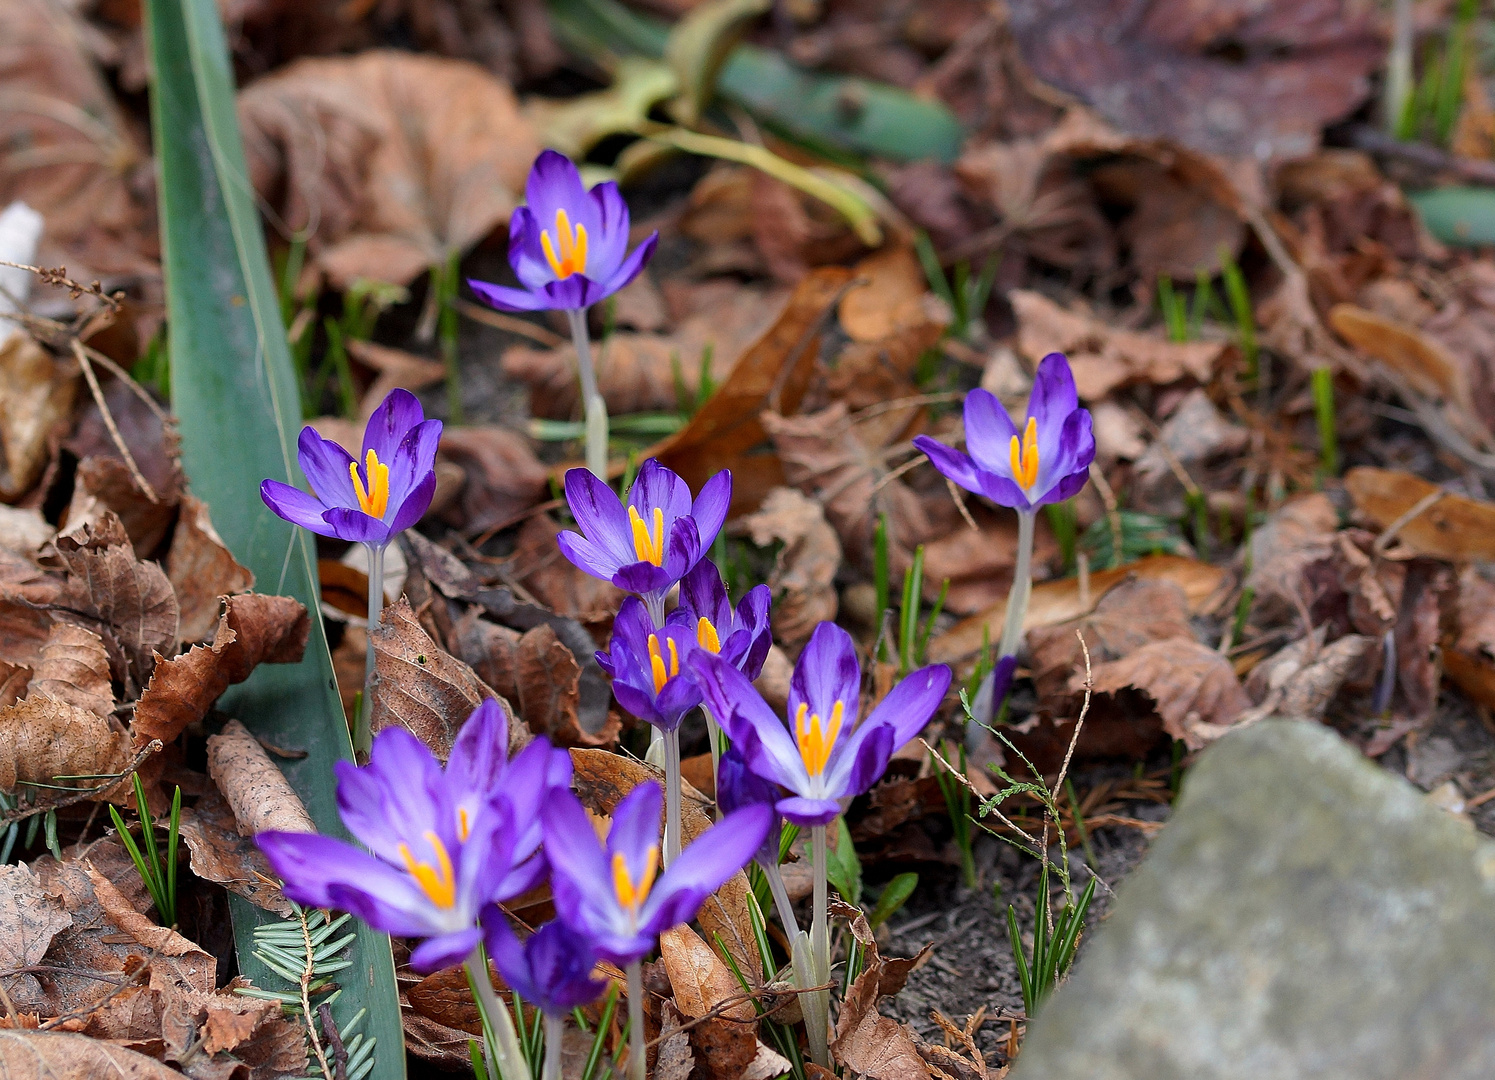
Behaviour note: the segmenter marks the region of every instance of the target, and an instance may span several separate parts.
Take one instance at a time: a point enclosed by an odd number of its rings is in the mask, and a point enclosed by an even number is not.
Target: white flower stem
[[[666,820],[664,842],[663,864],[666,869],[678,858],[682,849],[682,785],[679,728],[664,733],[666,796]]]
[[[803,965],[796,963],[796,972],[802,987],[823,985],[829,982],[828,890],[826,826],[812,826],[813,880],[812,921],[809,936],[808,979],[800,969]],[[807,1040],[813,1061],[823,1067],[830,1068],[828,1041],[829,989],[801,994],[801,1007],[805,1019]]]
[[[567,314],[577,355],[578,369],[585,419],[585,456],[588,469],[601,479],[606,480],[608,448],[608,419],[605,402],[600,394],[591,354],[585,309],[569,309]]]
[[[626,967],[628,1001],[629,1005],[630,1035],[629,1071],[631,1080],[647,1080],[647,1075],[641,961],[635,960]]]
[[[552,1015],[546,1012],[544,1021],[545,1025],[545,1054],[542,1080],[561,1080],[562,1072],[562,1052],[565,1024],[564,1014]]]
[[[380,626],[384,597],[384,577],[385,549],[383,545],[367,545],[369,555],[366,666],[362,697],[358,714],[355,720],[353,744],[356,757],[368,755],[371,745],[372,692],[376,665],[374,641],[374,631]]]
[[[794,943],[801,935],[789,896],[778,865],[762,866],[764,875],[767,881],[787,939]]]
[[[1031,594],[1031,568],[1037,510],[1022,511],[1018,513],[1019,523],[1018,545],[1012,583],[1009,593],[1003,629],[997,652],[998,658],[1014,655],[1020,647],[1023,637],[1023,625]]]
[[[522,1051],[508,1010],[493,988],[487,972],[487,961],[480,946],[468,957],[464,967],[482,1023],[486,1051],[491,1062],[496,1062],[501,1080],[530,1080],[530,1072]]]
[[[712,762],[713,793],[717,803],[715,814],[717,821],[721,819],[719,777],[719,766],[722,753],[722,736],[720,727],[716,722],[710,710],[703,704],[702,709],[708,731],[708,738]]]

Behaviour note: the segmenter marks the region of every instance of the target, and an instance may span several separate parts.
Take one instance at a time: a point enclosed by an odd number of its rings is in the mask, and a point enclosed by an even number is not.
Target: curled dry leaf
[[[239,720],[229,720],[220,734],[209,737],[207,744],[208,771],[232,810],[240,834],[250,837],[267,830],[311,833],[317,830],[305,808],[279,768],[274,765],[261,745]]]
[[[44,994],[35,974],[22,970],[41,963],[56,935],[72,926],[74,920],[55,896],[48,895],[32,870],[23,864],[0,866],[0,970],[15,973],[0,977],[0,986],[11,1004],[10,1011],[36,1011],[41,1005]]]
[[[187,726],[202,719],[229,685],[243,682],[260,663],[296,663],[302,659],[310,629],[308,614],[302,604],[294,598],[251,594],[224,597],[224,608],[211,646],[197,646],[171,660],[160,660],[135,709],[133,729],[137,749],[155,738],[166,744],[176,739]]]
[[[106,776],[120,772],[130,759],[130,737],[122,728],[91,710],[31,692],[25,699],[0,710],[0,789],[13,793],[18,782],[50,784],[59,776]]]
[[[1152,701],[1164,732],[1195,750],[1203,746],[1207,737],[1199,731],[1202,724],[1211,730],[1231,726],[1251,706],[1228,659],[1217,651],[1192,640],[1173,639],[1148,643],[1121,659],[1094,667],[1094,693],[1115,696],[1127,691],[1138,691]],[[1072,676],[1070,688],[1074,694],[1082,691],[1086,674],[1082,671]]]
[[[33,673],[28,692],[88,710],[101,718],[108,718],[113,711],[114,699],[110,681],[108,657],[101,638],[90,630],[68,623],[56,623],[41,651],[41,661]]]
[[[0,1073],[18,1076],[43,1076],[51,1080],[93,1080],[105,1076],[121,1080],[179,1080],[182,1074],[145,1055],[86,1035],[66,1032],[12,1029],[0,1031]]]
[[[757,1053],[755,1013],[750,1002],[741,999],[742,988],[725,963],[689,926],[681,925],[664,932],[660,938],[661,958],[673,989],[674,1003],[683,1015],[692,1020],[701,1020],[732,998],[740,999],[690,1030],[689,1039],[707,1076],[728,1080],[737,1080],[753,1061]]]
[[[184,643],[205,640],[218,622],[220,610],[219,598],[248,591],[254,584],[254,575],[236,560],[212,525],[207,504],[189,494],[183,494],[175,530],[165,562],[165,570],[176,594],[179,610],[179,636]]]
[[[216,984],[216,959],[174,929],[159,925],[137,909],[104,872],[85,859],[82,864],[102,912],[115,926],[154,953],[152,980],[153,986],[159,982],[157,975],[168,974],[179,986],[209,993]]]
[[[687,1080],[695,1067],[695,1058],[689,1033],[684,1029],[681,1014],[668,1000],[659,1001],[661,1026],[654,1064],[649,1074],[655,1080]]]
[[[1417,516],[1403,523],[1396,533],[1396,541],[1414,553],[1455,562],[1495,559],[1495,504],[1446,492],[1434,503],[1425,506]],[[1359,516],[1374,528],[1385,530],[1441,489],[1437,485],[1406,472],[1358,466],[1346,472],[1344,481]]]
[[[537,503],[547,490],[549,472],[535,455],[528,440],[516,432],[498,426],[445,427],[440,444],[440,454],[461,468],[465,478],[456,498],[442,515],[444,519],[468,531],[480,531],[511,522]]]
[[[867,283],[847,292],[838,306],[838,320],[853,342],[873,342],[886,339],[928,321],[923,300],[928,294],[927,278],[912,249],[906,246],[890,246],[861,259],[852,270],[855,276]]]
[[[179,470],[171,470],[171,485],[153,489],[154,499],[140,486],[130,468],[121,457],[99,455],[87,457],[79,462],[70,503],[64,515],[67,531],[75,531],[81,523],[97,521],[102,512],[111,511],[119,517],[138,556],[154,557],[165,539],[176,516],[177,503],[184,483]],[[131,454],[146,456],[138,447]]]
[[[1446,671],[1451,679],[1474,700],[1488,707],[1495,706],[1495,587],[1473,567],[1467,567],[1460,572],[1456,593],[1453,627],[1445,646],[1443,656]]]
[[[1272,716],[1308,720],[1320,720],[1347,682],[1363,682],[1374,673],[1370,666],[1379,654],[1379,641],[1367,635],[1348,634],[1325,646],[1327,627],[1319,627],[1314,633],[1290,644],[1254,668],[1245,683],[1246,693],[1256,704],[1239,718],[1237,726]],[[1209,729],[1200,727],[1200,734],[1210,734]]]
[[[50,457],[48,440],[71,419],[79,377],[24,333],[15,333],[0,343],[0,500],[13,501],[28,493],[38,480]],[[0,114],[0,126],[8,114]]]
[[[1038,292],[1015,290],[1008,295],[1018,321],[1018,349],[1034,365],[1050,352],[1060,351],[1068,355],[1080,398],[1086,401],[1100,400],[1118,388],[1139,383],[1165,386],[1188,377],[1201,384],[1208,382],[1230,346],[1221,342],[1172,342],[1156,335],[1118,329],[1087,315],[1066,311]]]
[[[316,225],[310,249],[321,269],[341,288],[360,278],[407,284],[429,267],[442,265],[452,252],[465,249],[508,220],[539,147],[508,86],[475,64],[433,56],[377,49],[352,56],[301,59],[253,83],[238,95],[250,179],[263,198],[285,192],[280,214],[292,230]]]
[[[932,1074],[919,1054],[909,1029],[877,1012],[877,1000],[900,989],[908,974],[927,955],[929,948],[912,960],[885,963],[878,954],[875,941],[860,912],[839,903],[832,910],[853,920],[853,932],[868,951],[864,966],[842,1003],[830,1049],[836,1061],[848,1069],[871,1080],[927,1080]]]
[[[771,618],[775,638],[792,645],[807,639],[817,623],[835,618],[839,603],[833,582],[841,561],[841,545],[818,503],[791,488],[777,488],[767,494],[761,509],[745,518],[742,523],[754,544],[762,548],[776,540],[784,542],[769,581],[774,599]]]
[[[1304,579],[1318,564],[1327,563],[1335,549],[1334,534],[1338,526],[1338,513],[1326,494],[1315,493],[1285,504],[1253,532],[1250,546],[1251,571],[1243,584],[1254,591],[1256,614],[1269,623],[1294,619],[1315,594]]]
[[[259,907],[285,918],[291,917],[292,908],[274,882],[276,876],[251,836],[240,832],[233,810],[220,792],[212,791],[181,812],[180,836],[189,849],[191,870],[201,879],[218,883]]]

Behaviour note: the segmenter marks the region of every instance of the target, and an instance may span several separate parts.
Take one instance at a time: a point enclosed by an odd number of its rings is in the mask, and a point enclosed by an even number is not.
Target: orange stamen
[[[662,508],[656,507],[653,513],[653,526],[652,533],[635,507],[629,505],[628,514],[633,536],[636,553],[639,560],[658,566],[662,565],[664,550],[664,520]]]
[[[428,830],[423,835],[435,853],[437,865],[416,860],[406,844],[401,843],[398,848],[408,871],[431,901],[438,907],[450,909],[455,905],[455,882],[451,860],[441,839],[433,832]]]
[[[615,895],[621,906],[636,913],[646,900],[652,887],[658,867],[659,849],[656,844],[648,849],[644,870],[636,882],[630,874],[624,854],[616,851],[612,858],[612,872]]]
[[[816,777],[823,773],[843,724],[844,704],[838,699],[833,707],[829,724],[823,726],[819,714],[810,714],[806,723],[807,703],[800,704],[795,721],[795,729],[797,745],[809,776]]]
[[[1029,416],[1021,443],[1017,435],[1011,436],[1010,447],[1010,464],[1014,481],[1027,493],[1037,481],[1039,469],[1039,455],[1037,443],[1037,419]]]
[[[677,647],[674,641],[667,638],[666,642],[670,658],[668,669],[662,656],[657,635],[650,633],[647,643],[655,692],[658,696],[667,680],[679,675],[679,660]]]
[[[565,209],[557,209],[555,221],[556,241],[552,241],[549,230],[542,230],[541,242],[547,261],[559,281],[585,271],[588,251],[588,239],[585,227],[579,224],[573,229]]]
[[[379,461],[376,452],[371,448],[366,452],[365,473],[368,479],[367,487],[360,475],[357,461],[350,462],[349,469],[357,499],[363,512],[381,520],[388,508],[389,492],[389,466]]]
[[[721,647],[719,635],[716,629],[709,619],[703,616],[698,619],[697,636],[699,644],[713,654],[719,654]]]

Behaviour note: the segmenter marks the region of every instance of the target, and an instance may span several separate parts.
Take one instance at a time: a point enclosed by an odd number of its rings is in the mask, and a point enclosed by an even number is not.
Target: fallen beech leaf
[[[792,645],[807,640],[817,623],[835,618],[839,602],[833,583],[841,561],[841,546],[834,530],[830,527],[819,504],[792,488],[777,488],[768,493],[760,509],[743,520],[742,525],[756,546],[763,547],[778,539],[785,545],[778,555],[769,583],[774,599],[771,618],[775,638]]]
[[[284,191],[281,216],[293,230],[317,223],[310,249],[317,263],[340,289],[361,277],[407,285],[427,268],[443,265],[451,253],[466,249],[508,220],[539,147],[508,86],[473,63],[386,49],[351,56],[303,58],[253,83],[238,95],[250,179],[263,198]]]
[[[27,559],[38,551],[55,536],[56,530],[45,520],[39,508],[22,508],[0,505],[0,551]]]
[[[866,992],[860,993],[854,987],[853,994],[843,1004],[836,1024],[836,1036],[830,1048],[837,1062],[869,1080],[927,1080],[932,1074],[918,1052],[908,1028],[876,1012],[875,997],[868,1001]]]
[[[292,916],[292,907],[275,884],[276,875],[252,838],[239,831],[233,810],[219,792],[212,791],[181,812],[180,835],[189,849],[191,870],[200,878],[220,884],[259,907],[285,918]]]
[[[50,456],[48,441],[71,417],[79,377],[24,333],[12,334],[0,346],[0,500],[13,501],[26,494],[36,484]],[[0,113],[0,124],[4,118],[11,113]]]
[[[21,970],[41,963],[57,933],[73,925],[72,917],[55,898],[46,894],[33,871],[23,864],[0,866],[0,970],[15,973],[0,977],[0,989],[4,989],[12,1017],[16,1010],[33,1011],[42,1003],[42,990],[35,974]]]
[[[611,714],[602,729],[595,733],[587,732],[580,723],[581,668],[571,650],[559,640],[553,628],[542,624],[526,632],[517,643],[514,675],[520,712],[532,733],[547,736],[555,745],[606,747],[616,744],[622,725],[616,716]]]
[[[238,720],[229,720],[220,734],[212,736],[207,741],[208,771],[232,810],[240,835],[251,837],[263,831],[316,832],[316,828],[293,788],[256,739]]]
[[[1125,690],[1139,691],[1153,701],[1164,731],[1173,738],[1184,741],[1191,749],[1199,749],[1207,740],[1195,729],[1202,724],[1217,729],[1233,724],[1251,705],[1228,659],[1219,652],[1195,641],[1174,639],[1147,643],[1120,660],[1094,666],[1094,693],[1116,695]],[[1082,670],[1071,677],[1070,690],[1074,693],[1082,692],[1086,674]]]
[[[194,646],[186,653],[169,660],[160,659],[135,709],[133,731],[137,750],[154,738],[166,743],[174,741],[187,726],[202,719],[229,685],[243,682],[260,663],[293,663],[301,661],[311,628],[305,608],[295,598],[252,594],[224,597],[224,608],[211,646]]]
[[[101,718],[107,719],[113,711],[114,698],[110,681],[108,657],[101,638],[87,629],[68,623],[56,623],[41,651],[41,660],[31,678],[29,692],[90,711]]]
[[[211,992],[216,983],[216,959],[174,929],[158,924],[139,911],[103,872],[86,859],[83,864],[102,912],[119,929],[153,952],[153,985],[158,974],[168,970],[183,985],[201,992]],[[161,964],[162,959],[169,959],[169,963]]]
[[[147,1056],[86,1035],[56,1031],[20,1030],[0,1030],[0,1072],[17,1076],[43,1076],[50,1080],[94,1080],[104,1075],[119,1080],[179,1080],[182,1074]]]
[[[1268,521],[1254,531],[1250,543],[1251,571],[1243,584],[1255,594],[1255,609],[1263,619],[1272,622],[1298,617],[1299,611],[1315,594],[1305,578],[1316,564],[1327,562],[1334,555],[1334,534],[1338,527],[1338,513],[1328,496],[1322,493],[1313,493],[1285,504],[1272,514]]]
[[[1138,383],[1164,386],[1188,377],[1201,384],[1208,383],[1229,346],[1222,342],[1173,342],[1151,334],[1116,329],[1087,315],[1066,311],[1042,294],[1016,289],[1008,295],[1018,322],[1018,349],[1035,366],[1048,352],[1064,352],[1069,358],[1080,399],[1095,402],[1119,388]]]
[[[549,472],[535,455],[527,439],[514,431],[496,426],[444,428],[440,444],[440,453],[462,469],[465,479],[456,499],[443,514],[444,519],[468,531],[480,531],[513,521],[540,501],[547,489]]]
[[[183,642],[196,642],[206,639],[219,621],[220,597],[249,591],[254,584],[254,575],[234,558],[212,525],[207,504],[189,494],[183,494],[177,524],[165,562],[165,570],[177,597],[180,620],[178,633]]]
[[[1155,554],[1118,568],[1090,573],[1089,598],[1081,596],[1077,577],[1035,584],[1024,621],[1025,630],[1054,625],[1084,615],[1116,584],[1130,577],[1172,582],[1184,591],[1191,613],[1198,613],[1206,609],[1226,577],[1222,569],[1181,556]],[[928,651],[929,662],[952,663],[973,657],[982,649],[983,639],[993,641],[998,639],[1005,614],[1005,601],[959,623],[930,640]]]
[[[557,614],[573,618],[584,624],[608,624],[618,609],[624,594],[609,582],[593,577],[571,564],[559,551],[554,538],[562,529],[548,514],[536,514],[525,521],[517,535],[512,572],[515,580],[520,583],[540,602]]]
[[[128,734],[91,710],[32,692],[23,700],[0,710],[0,790],[14,791],[18,780],[30,783],[55,783],[58,776],[102,776],[119,772],[130,759]]]
[[[425,743],[444,762],[448,756],[458,731],[478,705],[497,694],[466,664],[439,648],[419,623],[406,598],[385,609],[380,626],[372,632],[376,666],[370,727],[375,733],[396,724],[404,727]],[[515,753],[530,741],[526,727],[515,719],[506,702],[499,699],[508,717],[509,753]]]
[[[868,283],[849,290],[838,305],[838,320],[853,341],[864,342],[880,341],[925,321],[923,299],[929,293],[925,274],[911,248],[904,246],[889,246],[862,259],[853,268],[854,275]]]
[[[1460,573],[1456,595],[1453,633],[1446,642],[1443,656],[1446,673],[1463,691],[1476,701],[1487,706],[1495,706],[1495,586],[1483,578],[1474,567],[1465,567]]]
[[[1176,519],[1188,513],[1187,493],[1175,470],[1180,465],[1197,477],[1201,468],[1224,459],[1237,460],[1252,438],[1249,429],[1226,419],[1211,401],[1205,388],[1196,388],[1187,394],[1164,423],[1157,439],[1136,459],[1133,469],[1134,484],[1132,494],[1135,508]]]
[[[1245,683],[1245,692],[1257,704],[1240,717],[1238,723],[1243,724],[1271,716],[1307,720],[1320,720],[1348,680],[1362,681],[1374,672],[1366,672],[1367,662],[1379,654],[1379,642],[1366,635],[1348,634],[1325,646],[1326,627],[1319,627],[1313,634],[1290,644],[1254,668]]]
[[[1401,545],[1419,554],[1455,562],[1495,559],[1495,504],[1448,493],[1398,530],[1396,538]],[[1346,473],[1344,482],[1359,515],[1376,529],[1385,529],[1422,500],[1439,490],[1439,486],[1406,472],[1368,467],[1355,467]]]
[[[1436,339],[1423,334],[1416,328],[1384,315],[1350,304],[1339,304],[1329,311],[1328,322],[1333,330],[1349,344],[1384,362],[1427,397],[1446,398],[1467,409],[1471,403],[1465,370],[1456,357]]]
[[[119,517],[130,539],[134,552],[141,557],[151,558],[156,555],[176,519],[177,504],[185,482],[179,470],[172,470],[170,485],[157,489],[153,485],[154,500],[144,491],[123,458],[99,455],[85,458],[78,464],[71,501],[64,515],[67,531],[75,532],[80,523],[96,521],[102,512],[111,511]]]
[[[661,958],[674,992],[674,1003],[685,1017],[700,1021],[727,1000],[740,997],[742,988],[724,962],[689,926],[683,924],[664,932],[660,938]],[[689,1031],[690,1041],[707,1075],[725,1080],[737,1080],[757,1054],[755,1013],[749,1001],[739,1000]]]
[[[680,1014],[668,999],[660,1002],[661,1026],[654,1065],[648,1074],[655,1080],[686,1080],[691,1075],[695,1062],[688,1033],[684,1031]]]

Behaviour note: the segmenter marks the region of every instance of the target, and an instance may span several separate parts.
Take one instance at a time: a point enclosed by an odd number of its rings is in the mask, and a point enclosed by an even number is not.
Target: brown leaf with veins
[[[1363,682],[1374,673],[1372,662],[1380,655],[1379,642],[1373,637],[1357,634],[1344,635],[1326,646],[1327,625],[1285,647],[1253,668],[1244,685],[1245,692],[1256,704],[1236,721],[1236,726],[1273,716],[1293,719],[1320,720],[1347,682]],[[1210,731],[1202,726],[1195,729],[1206,736]]]
[[[0,1030],[0,1073],[18,1076],[43,1076],[50,1080],[94,1080],[106,1076],[116,1080],[180,1080],[182,1074],[147,1056],[82,1034],[21,1029],[17,1030]]]
[[[1314,493],[1284,504],[1265,523],[1254,530],[1250,543],[1251,571],[1243,584],[1254,591],[1256,616],[1268,623],[1296,620],[1301,623],[1301,612],[1308,609],[1320,591],[1313,586],[1334,554],[1338,512],[1326,494]]]
[[[1445,640],[1443,658],[1446,672],[1452,680],[1474,700],[1486,706],[1495,706],[1495,586],[1471,566],[1461,570],[1457,585],[1453,625]]]
[[[777,488],[770,492],[759,510],[741,521],[755,546],[763,547],[778,539],[784,543],[768,583],[773,594],[771,621],[775,638],[791,645],[807,640],[817,623],[835,619],[839,602],[833,583],[841,561],[841,546],[836,534],[827,522],[819,504],[792,488]]]
[[[726,1000],[741,997],[742,988],[724,962],[689,926],[681,924],[660,935],[661,958],[673,989],[675,1005],[686,1018],[700,1020],[719,1008]],[[749,1001],[739,1000],[689,1031],[690,1041],[707,1076],[730,1080],[736,1080],[754,1059],[757,1047],[755,1013]]]
[[[212,525],[207,504],[184,492],[172,541],[165,560],[165,570],[177,596],[180,616],[179,635],[183,642],[201,642],[212,632],[220,617],[220,597],[249,591],[254,585],[254,575],[236,560]]]
[[[548,514],[536,514],[527,519],[518,531],[512,574],[539,602],[558,614],[572,617],[587,625],[609,624],[624,595],[610,582],[596,578],[574,566],[561,553],[554,540],[562,528]]]
[[[557,746],[612,747],[617,741],[622,726],[615,713],[610,713],[603,729],[595,734],[586,731],[580,723],[579,712],[581,685],[581,669],[574,655],[549,625],[542,624],[525,632],[518,642],[514,659],[515,665],[514,680],[517,688],[520,713],[531,731],[548,737]]]
[[[17,973],[0,977],[0,985],[11,1004],[10,1011],[37,1011],[43,1002],[43,992],[35,974],[19,970],[41,963],[56,935],[73,925],[73,919],[56,898],[47,894],[33,871],[24,864],[0,866],[0,970]]]
[[[154,489],[154,501],[138,484],[128,465],[120,457],[99,455],[85,458],[79,462],[71,500],[64,517],[69,532],[74,532],[80,523],[96,521],[103,512],[111,511],[119,517],[130,539],[136,554],[148,558],[155,557],[176,519],[177,504],[185,482],[179,470],[173,470],[171,486]]]
[[[274,883],[276,876],[265,857],[253,840],[239,831],[233,809],[219,792],[213,791],[198,799],[196,804],[181,811],[180,834],[190,853],[190,868],[200,878],[220,884],[259,907],[285,918],[292,916],[292,907]]]
[[[1094,667],[1094,693],[1117,696],[1125,691],[1136,691],[1152,701],[1166,734],[1184,742],[1192,749],[1199,749],[1206,741],[1197,730],[1199,724],[1221,729],[1234,723],[1251,705],[1228,659],[1217,651],[1192,640],[1173,639],[1148,643],[1120,659]],[[1070,678],[1071,693],[1082,692],[1085,676],[1083,670]]]
[[[202,719],[228,686],[244,681],[260,663],[298,663],[303,656],[311,625],[305,607],[293,598],[250,593],[225,597],[224,608],[211,646],[194,646],[186,653],[169,660],[160,660],[135,708],[133,731],[137,748],[156,738],[167,744],[176,739],[186,727]]]
[[[130,758],[130,736],[115,724],[88,709],[31,692],[25,699],[0,710],[0,789],[14,792],[17,782],[52,784],[58,776],[101,776],[120,772]],[[108,790],[97,797],[108,797]]]
[[[49,441],[71,418],[79,377],[28,336],[17,331],[0,344],[0,501],[16,501],[34,487],[50,457]],[[0,112],[1,131],[7,113]],[[10,43],[0,38],[0,50]]]
[[[661,1021],[654,1065],[648,1074],[655,1080],[687,1080],[696,1065],[689,1034],[683,1028],[683,1023],[679,1011],[666,999],[659,1002]]]
[[[1397,542],[1418,554],[1455,562],[1495,560],[1495,504],[1448,492],[1401,526],[1396,535]],[[1442,490],[1438,485],[1406,472],[1361,466],[1348,470],[1343,483],[1354,502],[1358,516],[1378,530],[1385,529],[1430,496]]]
[[[113,711],[114,701],[110,678],[108,657],[101,638],[91,631],[73,624],[60,622],[55,624],[41,651],[41,660],[31,678],[29,692],[88,710],[101,718],[108,718]]]
[[[509,220],[539,146],[509,87],[474,63],[390,50],[371,50],[352,56],[304,58],[261,78],[240,92],[238,103],[251,182],[262,197],[272,199],[282,191],[281,216],[293,230],[316,224],[310,250],[320,268],[342,289],[361,277],[407,285],[429,267],[443,265],[452,252],[463,251]]]
[[[316,832],[316,828],[299,797],[256,739],[238,720],[230,720],[219,734],[207,740],[207,769],[231,809],[240,835],[251,837],[263,831]]]

